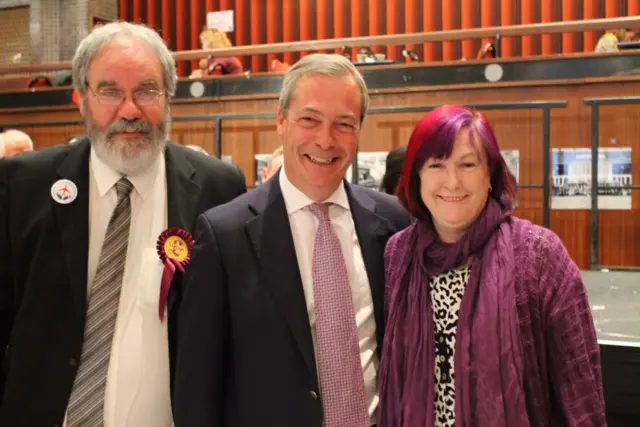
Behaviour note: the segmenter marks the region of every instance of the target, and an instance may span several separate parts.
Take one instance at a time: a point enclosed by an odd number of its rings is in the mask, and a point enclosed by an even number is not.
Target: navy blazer
[[[177,357],[173,401],[174,416],[177,427],[321,427],[323,418],[312,339],[303,288],[288,217],[277,174],[265,184],[225,205],[209,210],[198,218],[192,262],[185,275],[183,296],[177,320]],[[384,249],[390,236],[410,225],[410,218],[395,197],[344,182],[372,292],[378,344],[383,343]]]

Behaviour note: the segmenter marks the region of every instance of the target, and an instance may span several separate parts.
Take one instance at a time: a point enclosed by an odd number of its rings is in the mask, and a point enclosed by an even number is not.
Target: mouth
[[[458,203],[463,201],[469,196],[463,195],[465,196],[438,196],[438,197],[446,202],[451,203]]]
[[[337,161],[338,157],[332,157],[328,158],[318,157],[307,154],[305,154],[305,157],[311,161],[313,163],[321,165],[329,165],[334,163]]]

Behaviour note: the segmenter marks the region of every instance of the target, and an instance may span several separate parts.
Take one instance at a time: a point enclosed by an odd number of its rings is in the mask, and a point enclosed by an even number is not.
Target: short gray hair
[[[147,44],[156,54],[163,69],[165,90],[168,96],[174,96],[176,88],[176,65],[173,56],[158,33],[146,26],[124,22],[112,22],[90,32],[80,43],[75,53],[72,63],[73,85],[80,95],[84,97],[88,88],[89,66],[94,57],[104,45],[118,37],[130,38]]]
[[[297,62],[289,69],[285,75],[279,98],[279,107],[285,116],[287,115],[289,106],[295,96],[298,81],[305,75],[319,75],[335,77],[350,76],[354,79],[360,88],[361,96],[361,114],[360,121],[364,120],[370,101],[367,86],[361,74],[349,59],[341,55],[335,54],[321,54],[318,53],[305,56]]]

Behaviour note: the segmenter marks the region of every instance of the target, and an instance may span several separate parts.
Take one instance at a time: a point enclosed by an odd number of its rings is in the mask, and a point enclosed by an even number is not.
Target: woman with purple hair
[[[387,323],[381,361],[379,423],[380,427],[420,427],[443,426],[472,427],[606,427],[599,351],[594,324],[580,271],[557,236],[549,230],[513,216],[511,211],[515,196],[515,183],[502,157],[492,128],[484,115],[459,106],[443,106],[429,113],[419,122],[410,139],[397,196],[418,221],[390,239],[385,250]]]

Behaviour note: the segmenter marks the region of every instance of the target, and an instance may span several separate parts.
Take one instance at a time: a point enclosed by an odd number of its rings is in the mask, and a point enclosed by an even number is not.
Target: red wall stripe
[[[539,7],[540,3],[539,0],[522,0],[521,7],[521,24],[531,24],[540,22],[539,16]],[[529,56],[538,55],[540,52],[540,36],[536,35],[530,36],[522,36],[522,56]]]
[[[123,21],[129,21],[129,0],[120,0],[119,3],[119,19]]]
[[[299,41],[299,25],[298,2],[295,0],[283,0],[283,41],[288,42]],[[299,56],[299,52],[286,52],[284,55],[284,61],[290,65],[293,65],[297,60]]]
[[[397,1],[387,1],[386,8],[386,20],[387,34],[399,34],[404,32],[404,3],[399,0]],[[394,46],[387,46],[386,51],[387,55],[387,59],[394,60],[398,60],[402,59],[402,51],[403,47],[398,45]]]
[[[622,0],[605,0],[605,17],[609,18],[618,17],[622,15]]]
[[[157,4],[158,2],[154,0],[147,0],[147,19],[146,21],[148,25],[152,28],[157,29],[158,25],[158,21],[157,19],[158,15],[157,10]]]
[[[640,0],[628,0],[627,5],[627,15],[630,16],[636,16],[640,15]]]
[[[442,0],[424,0],[423,19],[424,32],[440,31],[442,28]],[[442,44],[438,42],[439,43],[424,43],[424,62],[439,61],[442,59]]]
[[[313,0],[300,0],[300,13],[299,17],[300,27],[300,41],[312,40],[316,39],[315,18],[317,11]],[[301,52],[301,57],[313,52]]]
[[[568,21],[581,19],[581,10],[580,3],[573,0],[562,0],[562,21]],[[581,34],[577,33],[563,33],[563,53],[571,53],[581,51]]]
[[[442,27],[443,31],[460,29],[460,0],[446,0],[442,2]],[[460,59],[460,41],[445,41],[443,44],[443,60],[447,61]]]
[[[546,23],[555,21],[554,16],[554,9],[558,0],[542,0],[541,9],[541,22]],[[551,34],[547,34],[541,36],[541,49],[542,55],[550,55],[554,53],[554,41]]]
[[[405,0],[405,33],[417,33],[422,32],[422,16],[423,14],[420,0]],[[423,55],[423,45],[411,44],[406,46],[406,48],[414,51],[422,61]],[[406,62],[411,62],[407,57]]]
[[[250,41],[252,45],[265,44],[267,39],[265,23],[266,7],[265,9],[266,4],[264,1],[258,2],[250,2]],[[267,55],[253,55],[251,58],[251,69],[255,72],[266,71],[267,67],[266,63],[267,59]]]
[[[350,4],[348,1],[340,0],[333,0],[334,20],[334,34],[335,38],[346,38],[350,36]],[[336,49],[334,53],[341,53],[341,49]],[[352,54],[349,50],[348,55]]]
[[[199,35],[204,25],[206,25],[206,22],[204,18],[200,7],[202,3],[198,0],[190,0],[190,49],[194,50],[201,49],[201,45]],[[198,68],[198,60],[191,60],[191,69],[194,70]]]
[[[480,27],[480,19],[478,11],[479,2],[476,0],[462,0],[461,5],[461,29],[471,29]],[[468,59],[475,59],[480,45],[479,40],[476,39],[462,40],[462,56]]]
[[[584,0],[583,13],[583,19],[596,19],[601,17],[600,14],[602,3],[598,0]],[[583,39],[584,51],[589,52],[594,51],[596,45],[599,37],[599,32],[593,31],[589,31],[583,33]]]
[[[206,18],[206,13],[216,11],[218,10],[217,0],[206,0],[205,5],[205,16]]]
[[[176,2],[175,14],[176,32],[176,51],[188,50],[187,39],[187,27],[188,23],[186,13],[186,6],[185,2],[180,0]],[[178,77],[187,77],[187,61],[178,61]]]
[[[368,31],[367,20],[368,12],[366,0],[351,0],[351,37],[366,36]],[[352,56],[355,61],[359,52],[360,48],[352,48]]]
[[[501,0],[501,5],[500,26],[509,26],[517,24],[517,19],[516,8],[513,0]],[[507,37],[502,39],[501,44],[501,56],[506,58],[513,57],[518,55],[517,42],[517,38],[513,37]]]
[[[162,36],[164,41],[168,48],[175,49],[173,44],[174,42],[172,33],[171,14],[171,9],[170,0],[162,0],[161,11],[162,32]]]
[[[267,43],[271,44],[278,43],[282,41],[282,0],[268,0],[267,5]],[[267,57],[267,70],[272,71],[272,64],[274,60],[282,58],[282,56],[278,54],[269,54]]]
[[[498,5],[498,0],[481,0],[481,28],[487,28],[499,26]],[[482,47],[488,42],[494,42],[494,39],[482,39]]]
[[[248,0],[236,0],[235,3],[234,15],[235,19],[235,44],[238,46],[246,46],[251,44],[250,37],[250,12],[248,9]],[[247,56],[244,56],[239,58],[242,63],[245,70],[249,70],[256,71],[251,69],[251,58]]]
[[[133,22],[137,23],[141,23],[143,18],[142,13],[143,8],[142,4],[143,0],[133,0]]]
[[[317,39],[321,40],[324,39],[334,39],[332,22],[334,17],[332,0],[317,0],[317,20],[316,24],[317,32]],[[319,51],[323,53],[329,53],[327,49]]]
[[[386,22],[385,17],[386,11],[385,0],[369,0],[369,34],[371,36],[382,35],[386,34],[386,28],[385,30]],[[386,46],[370,46],[371,50],[375,53],[386,53]]]

